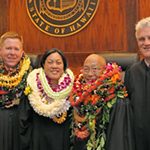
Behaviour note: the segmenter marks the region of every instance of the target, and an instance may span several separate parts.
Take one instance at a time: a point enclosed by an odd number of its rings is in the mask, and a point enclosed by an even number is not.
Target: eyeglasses
[[[97,73],[95,72],[100,71],[100,68],[83,68],[84,73],[88,74],[91,70],[92,73]]]

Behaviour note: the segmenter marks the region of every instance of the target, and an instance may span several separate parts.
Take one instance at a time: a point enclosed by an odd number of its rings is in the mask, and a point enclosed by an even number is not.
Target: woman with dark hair
[[[64,66],[64,72],[67,68],[67,64],[68,66],[67,61],[63,53],[61,53],[63,52],[55,48],[54,48],[50,50],[48,50],[46,51],[43,56],[41,60],[41,67],[44,68],[44,66],[46,59],[49,55],[53,53],[57,53],[61,56]]]
[[[70,107],[70,103],[68,99],[71,91],[74,79],[74,76],[71,70],[67,68],[67,61],[64,55],[60,50],[56,49],[52,49],[45,52],[41,60],[41,68],[35,69],[30,73],[27,79],[27,86],[25,92],[26,95],[28,95],[29,103],[31,105],[24,104],[24,113],[23,110],[20,116],[21,130],[21,139],[22,147],[21,149],[28,150],[30,145],[31,150],[69,150],[70,144],[70,131],[69,129],[71,121],[69,115]],[[32,137],[31,139],[30,141],[30,137]]]

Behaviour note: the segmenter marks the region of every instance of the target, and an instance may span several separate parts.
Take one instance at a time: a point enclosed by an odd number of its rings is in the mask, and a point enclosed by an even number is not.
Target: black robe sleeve
[[[32,138],[31,140],[32,136],[32,109],[30,105],[27,97],[25,97],[24,100],[21,101],[20,108],[19,119],[20,129],[19,127],[20,131],[20,144],[21,142],[20,150],[31,150]]]
[[[113,107],[111,112],[110,121],[107,130],[107,131],[106,150],[132,150],[134,149],[133,145],[132,122],[132,110],[130,105],[130,101],[127,99],[119,99],[115,105]]]

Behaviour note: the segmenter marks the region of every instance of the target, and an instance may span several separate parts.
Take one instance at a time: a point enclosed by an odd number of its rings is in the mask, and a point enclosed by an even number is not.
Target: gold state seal
[[[62,37],[71,35],[76,33],[80,31],[85,27],[88,25],[88,24],[92,19],[97,9],[99,2],[99,0],[28,0],[26,1],[27,11],[29,16],[35,26],[43,32],[52,36]]]

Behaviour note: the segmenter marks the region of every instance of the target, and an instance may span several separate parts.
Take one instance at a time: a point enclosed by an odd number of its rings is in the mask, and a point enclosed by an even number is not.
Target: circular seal
[[[95,14],[96,11],[99,3],[99,0],[28,0],[26,1],[27,11],[29,16],[33,23],[38,29],[47,34],[52,36],[61,37],[68,36],[76,33],[80,31],[85,27],[88,25],[88,24],[92,19]]]

